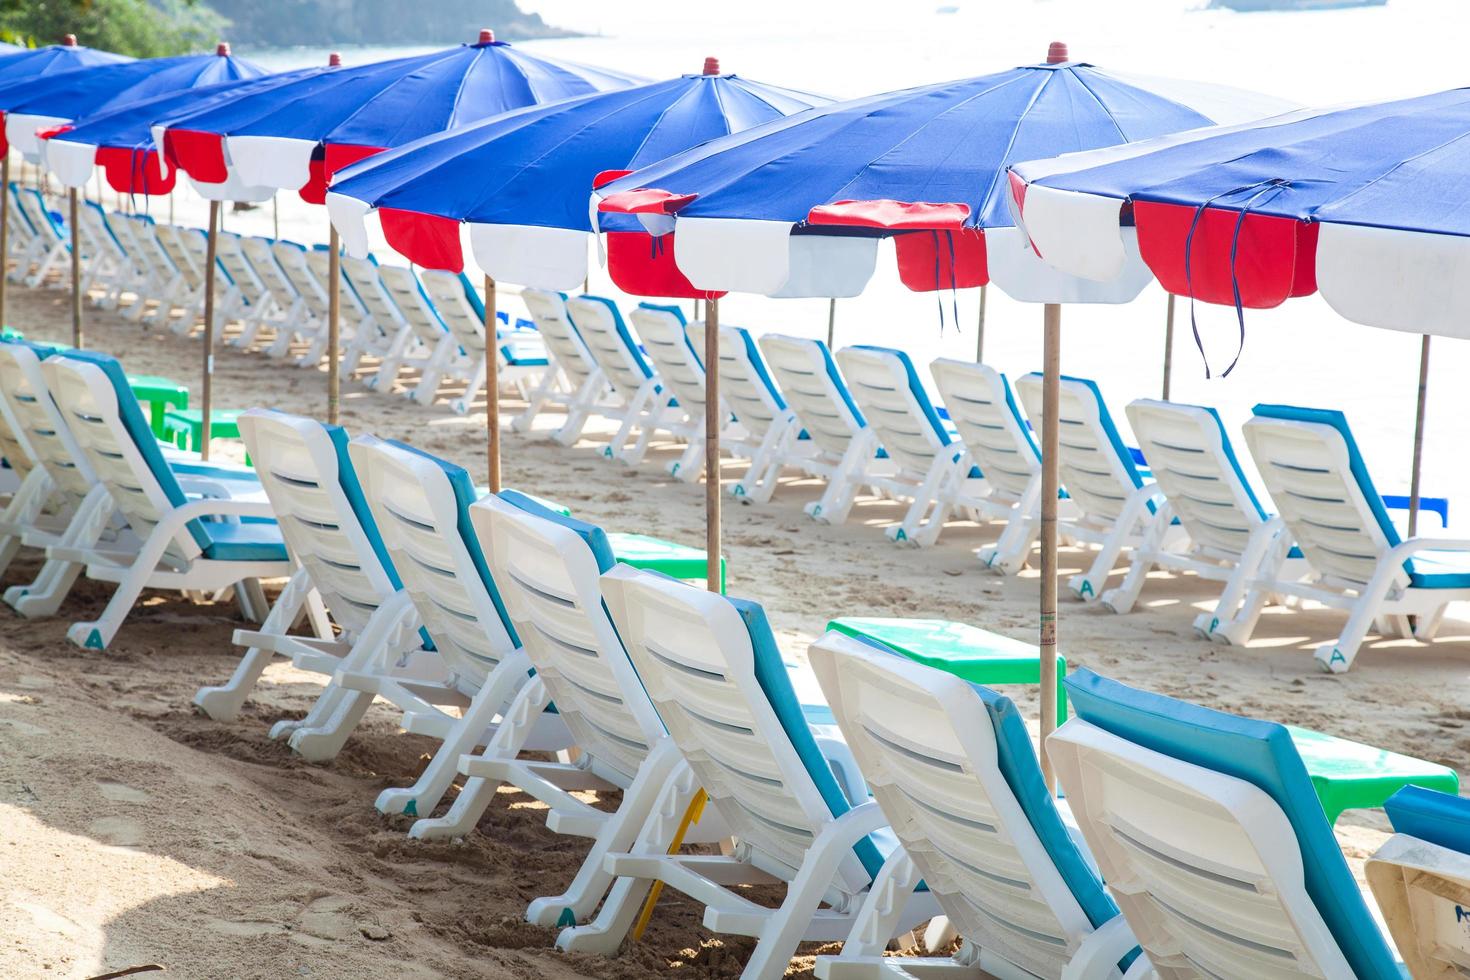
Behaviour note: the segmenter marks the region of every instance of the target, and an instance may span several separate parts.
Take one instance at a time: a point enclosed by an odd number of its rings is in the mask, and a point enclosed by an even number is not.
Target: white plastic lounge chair
[[[548,370],[534,390],[529,394],[527,409],[513,420],[512,427],[517,432],[529,432],[536,417],[547,403],[565,405],[566,419],[550,438],[563,445],[573,445],[580,436],[589,417],[595,414],[621,422],[626,413],[609,399],[609,384],[572,322],[566,307],[567,298],[564,294],[525,288],[522,298],[542,339],[555,371]]]
[[[9,235],[8,244],[12,257],[27,263],[26,268],[18,271],[22,274],[29,268],[29,260],[37,233],[26,217],[19,203],[19,194],[21,189],[17,182],[11,180],[6,189],[10,196],[10,206],[7,210],[9,222]]]
[[[345,344],[339,374],[345,381],[356,374],[363,357],[374,357],[383,362],[395,362],[402,359],[402,350],[411,340],[412,332],[394,303],[380,277],[377,262],[371,257],[359,258],[343,255],[341,269],[346,283],[362,308],[362,314],[350,340]]]
[[[137,247],[131,251],[149,268],[146,279],[140,280],[135,289],[136,300],[124,309],[123,314],[126,318],[137,321],[166,320],[169,314],[168,298],[178,287],[180,273],[158,238],[156,221],[144,215],[131,215],[126,220]]]
[[[1160,491],[1157,515],[1139,547],[1132,553],[1132,563],[1121,585],[1102,593],[1102,605],[1124,614],[1135,604],[1148,572],[1155,567],[1195,572],[1200,578],[1227,583],[1215,611],[1197,616],[1194,628],[1207,638],[1235,613],[1250,582],[1259,575],[1262,561],[1280,564],[1273,551],[1289,549],[1290,540],[1280,520],[1274,520],[1263,510],[1242,469],[1217,413],[1209,408],[1141,398],[1127,405],[1128,417]],[[1176,519],[1188,535],[1187,547],[1163,548],[1163,539]]]
[[[88,351],[67,351],[46,359],[41,368],[61,413],[100,484],[107,489],[115,509],[144,543],[136,555],[126,562],[97,547],[97,539],[47,548],[48,559],[83,562],[89,578],[119,584],[102,615],[97,621],[73,623],[66,635],[76,645],[101,650],[111,641],[145,587],[195,592],[217,592],[234,587],[245,615],[257,622],[267,614],[259,578],[287,578],[292,570],[283,539],[258,481],[249,470],[199,464],[173,463],[164,456],[129,387],[119,362],[107,355]]]
[[[747,978],[781,977],[799,941],[845,939],[875,880],[894,873],[884,862],[891,843],[884,818],[832,727],[816,728],[803,708],[761,608],[620,565],[603,575],[603,592],[643,684],[687,764],[629,852],[609,854],[605,867],[619,877],[593,923],[564,930],[556,941],[562,949],[610,954],[620,945],[653,881],[660,880],[705,905],[704,926],[715,931],[760,937],[741,975]],[[701,786],[737,841],[730,857],[667,853],[694,788]],[[776,910],[754,903],[729,886],[749,881],[785,882],[785,898]],[[905,931],[935,914],[928,896],[916,896],[896,920],[895,931]],[[830,726],[830,714],[821,707],[819,724]]]
[[[477,495],[466,470],[406,445],[363,435],[350,441],[349,453],[388,556],[418,617],[433,642],[446,674],[438,684],[396,677],[393,660],[343,666],[322,698],[332,714],[322,724],[299,727],[290,738],[297,751],[335,751],[377,695],[405,709],[404,729],[443,741],[430,763],[412,787],[386,791],[377,798],[380,809],[429,815],[452,783],[461,756],[493,737],[495,718],[503,716],[512,697],[528,680],[530,665],[505,612],[499,591],[469,524],[468,509]],[[566,729],[554,715],[537,714],[523,720],[536,729],[532,749],[555,749],[567,746]],[[440,709],[452,706],[462,710],[457,720]]]
[[[215,719],[233,720],[274,654],[290,656],[296,667],[331,676],[361,643],[363,649],[357,659],[371,663],[384,656],[395,662],[421,652],[417,616],[386,553],[347,452],[347,433],[340,427],[264,409],[252,409],[239,417],[239,428],[297,568],[259,630],[237,630],[233,642],[247,648],[233,676],[225,685],[201,688],[193,702]],[[291,635],[287,632],[304,613],[311,620],[314,636]],[[272,733],[280,738],[305,723],[279,725]],[[337,636],[326,619],[328,612],[342,632]]]
[[[672,430],[682,424],[682,411],[668,406],[670,395],[661,388],[660,381],[629,332],[617,307],[611,300],[589,294],[566,300],[566,309],[577,332],[610,386],[623,417],[619,429],[603,452],[604,457],[635,465],[642,460],[652,439],[659,430]],[[636,428],[639,436],[632,446],[627,445]]]
[[[642,347],[659,381],[659,386],[647,415],[662,420],[666,415],[678,421],[660,422],[659,426],[687,443],[681,458],[667,465],[668,472],[687,483],[697,482],[703,474],[706,399],[704,366],[686,335],[686,319],[679,306],[641,303],[629,316],[642,342]]]
[[[283,326],[268,352],[271,356],[280,358],[288,356],[292,341],[299,340],[308,345],[308,351],[294,361],[300,366],[314,366],[320,361],[321,351],[324,347],[329,303],[324,287],[307,261],[308,249],[300,244],[284,240],[278,240],[271,245],[271,250],[283,278],[288,282],[300,301],[296,317]]]
[[[1075,716],[1050,737],[1048,749],[1067,800],[1107,884],[1144,951],[1125,977],[1328,978],[1347,980],[1401,980],[1402,972],[1353,879],[1289,731],[1282,725],[1233,716],[1116,683],[1084,669],[1071,673],[1065,681]]]
[[[1010,699],[946,672],[907,659],[880,645],[829,632],[810,648],[812,666],[853,755],[903,848],[888,859],[908,866],[893,875],[893,895],[873,895],[840,956],[819,959],[816,975],[833,980],[861,980],[930,975],[927,969],[948,965],[945,975],[1101,978],[1121,976],[1118,965],[1137,943],[1106,891],[1086,851],[1069,833],[1065,808],[1046,791],[1031,736]],[[907,898],[921,878],[965,943],[950,961],[884,958],[882,951]]]
[[[451,401],[451,409],[460,414],[467,413],[484,387],[486,364],[485,311],[482,299],[472,283],[464,275],[437,270],[422,270],[420,279],[441,320],[456,340],[456,346],[440,346],[441,360],[434,365],[436,379],[432,388],[428,387],[429,371],[411,397],[422,404],[432,404],[437,397],[438,379],[447,376],[465,379],[466,389],[460,397]],[[510,327],[509,316],[498,310],[496,349],[499,382],[515,386],[522,397],[527,397],[533,382],[549,370],[545,350],[536,331]]]
[[[70,254],[69,231],[58,217],[51,212],[40,191],[33,188],[19,188],[16,200],[25,219],[35,233],[34,244],[26,261],[19,263],[11,274],[13,280],[20,281],[32,288],[42,285],[50,273]]]
[[[769,500],[775,489],[783,460],[799,431],[794,413],[786,404],[770,375],[759,348],[749,331],[741,327],[722,324],[720,328],[718,371],[722,399],[736,423],[726,426],[720,437],[720,449],[750,462],[747,472],[731,489],[731,495],[763,503]],[[697,320],[689,323],[685,329],[690,346],[702,359],[705,348],[705,323]]]
[[[154,228],[157,241],[170,258],[179,274],[164,302],[160,303],[159,312],[166,321],[173,309],[179,309],[183,314],[169,324],[176,334],[187,335],[202,323],[202,315],[204,292],[204,273],[207,256],[207,236],[203,230],[175,225],[159,225]]]
[[[112,230],[107,214],[99,203],[82,200],[79,215],[84,243],[82,281],[84,295],[94,288],[101,288],[104,294],[95,304],[104,307],[114,304],[115,296],[121,289],[130,269],[131,262],[122,244]]]
[[[548,805],[547,825],[556,832],[595,838],[592,848],[565,893],[532,901],[526,918],[549,928],[568,917],[583,921],[594,911],[614,879],[604,867],[605,854],[628,850],[681,762],[622,645],[602,598],[598,575],[616,563],[609,540],[600,528],[563,516],[512,490],[478,501],[469,512],[519,635],[523,638],[536,673],[506,712],[509,719],[482,754],[461,758],[459,771],[467,777],[453,807],[442,819],[419,821],[411,831],[415,836],[438,837],[469,833],[501,783],[512,784]],[[581,751],[574,765],[519,760],[526,730],[521,720],[535,717],[553,702]],[[623,788],[623,799],[615,815],[592,807],[569,793],[573,789]],[[722,835],[716,820],[698,827],[698,840],[711,841]]]
[[[1069,498],[1067,512],[1060,522],[1060,534],[1073,541],[1099,545],[1099,549],[1089,569],[1069,581],[1069,589],[1079,599],[1096,600],[1122,554],[1141,545],[1155,518],[1159,490],[1153,483],[1145,481],[1122,438],[1094,381],[1062,376],[1059,394],[1059,479]],[[1033,427],[1039,432],[1042,422],[1042,375],[1033,372],[1017,380],[1015,387]]]
[[[245,344],[235,345],[248,347],[264,318],[269,315],[272,301],[269,289],[256,271],[252,262],[244,250],[242,237],[236,233],[220,231],[217,236],[216,253],[219,266],[224,275],[216,287],[219,293],[215,304],[218,330],[217,335],[223,333],[223,325],[230,320],[240,320],[242,334],[250,334]]]
[[[1458,796],[1407,785],[1384,804],[1395,833],[1365,864],[1365,874],[1398,950],[1412,977],[1462,977],[1470,972],[1470,936],[1464,926],[1470,899],[1470,803]]]
[[[826,345],[819,341],[767,333],[758,343],[789,407],[795,412],[798,426],[809,438],[796,440],[779,464],[793,466],[828,481],[822,497],[805,505],[806,514],[824,523],[839,524],[846,520],[859,489],[864,485],[878,449],[876,435],[868,426],[851,395]]]
[[[930,368],[942,400],[971,460],[985,473],[985,495],[971,497],[966,504],[984,517],[1005,521],[1006,527],[996,545],[982,547],[977,553],[988,568],[1010,575],[1024,569],[1039,532],[1039,514],[1041,469],[1039,453],[1005,376],[986,365],[950,359],[936,359]]]
[[[100,303],[103,308],[120,309],[129,319],[137,319],[146,308],[148,301],[159,297],[172,273],[172,268],[163,264],[167,259],[159,253],[151,232],[144,235],[142,226],[150,225],[153,220],[144,215],[113,212],[108,217],[108,224],[126,256],[126,264],[121,272],[116,289],[109,292]],[[125,294],[132,294],[133,300],[127,303],[123,302]]]
[[[269,300],[259,319],[253,321],[240,333],[226,341],[229,345],[248,350],[257,343],[262,328],[269,328],[273,331],[272,340],[265,348],[265,353],[274,357],[283,357],[288,350],[294,324],[306,316],[304,300],[286,276],[274,254],[274,241],[263,237],[247,236],[240,239],[240,248],[254,272],[269,294]]]
[[[935,542],[952,507],[968,508],[985,493],[979,470],[972,467],[962,445],[936,412],[907,354],[897,349],[858,345],[841,350],[836,355],[851,394],[890,462],[882,467],[869,467],[863,482],[900,499],[911,500],[902,522],[885,530],[890,539],[924,546]]]
[[[55,351],[47,345],[18,341],[0,341],[0,413],[4,419],[3,455],[22,480],[0,515],[0,574],[7,568],[21,547],[41,548],[60,543],[74,519],[83,509],[83,500],[105,496],[51,397],[39,365]],[[81,568],[76,564],[70,568],[70,576],[31,602],[44,603],[54,612]],[[11,589],[18,598],[27,587],[18,586]],[[89,509],[96,510],[99,505],[95,498]]]
[[[392,392],[397,379],[405,368],[417,369],[425,379],[432,366],[437,364],[436,353],[443,344],[449,351],[437,356],[447,362],[456,346],[423,288],[416,273],[409,267],[387,265],[377,267],[378,279],[407,328],[406,334],[401,333],[402,343],[391,348],[380,364],[377,373],[363,380],[366,386],[379,391]],[[431,383],[436,392],[440,381],[437,375]]]
[[[1387,514],[1342,412],[1274,405],[1257,405],[1244,430],[1248,447],[1288,534],[1304,557],[1311,574],[1302,581],[1283,568],[1287,553],[1276,548],[1227,626],[1210,633],[1238,644],[1248,641],[1265,603],[1273,593],[1313,600],[1348,612],[1348,620],[1336,641],[1317,647],[1314,656],[1323,667],[1336,673],[1349,669],[1369,628],[1375,624],[1381,633],[1432,640],[1449,602],[1470,599],[1470,541],[1418,537],[1404,542]]]

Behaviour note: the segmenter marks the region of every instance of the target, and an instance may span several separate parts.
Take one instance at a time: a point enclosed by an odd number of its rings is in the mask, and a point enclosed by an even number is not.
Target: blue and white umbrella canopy
[[[389,245],[418,265],[459,271],[463,265],[461,225],[466,224],[476,263],[494,279],[551,289],[573,289],[586,279],[589,238],[594,229],[586,198],[597,179],[620,175],[688,148],[829,101],[824,98],[720,73],[718,61],[708,58],[703,73],[516,111],[429,137],[351,167],[334,180],[326,203],[350,253],[365,254],[368,245],[364,216],[375,212]]]
[[[1077,276],[1104,282],[1122,273],[1122,241],[1136,237],[1144,260],[1168,291],[1208,302],[1264,309],[1317,290],[1338,313],[1355,322],[1409,332],[1470,336],[1470,91],[1459,89],[1400,101],[1284,115],[1255,125],[1214,129],[1093,153],[1019,164],[1013,170],[1025,228],[1046,261]]]
[[[167,114],[219,104],[229,99],[283,85],[329,71],[330,65],[214,84],[136,101],[76,120],[74,124],[42,133],[41,154],[44,165],[64,186],[83,187],[90,179],[96,166],[102,167],[109,185],[121,193],[160,195],[173,191],[178,171],[163,163],[153,139],[152,123]],[[237,186],[230,190],[231,200],[244,200],[270,196],[270,190],[258,195],[252,189]]]
[[[34,162],[39,162],[38,130],[55,128],[73,120],[139,100],[223,82],[260,77],[268,73],[263,68],[231,55],[228,45],[221,43],[213,54],[146,59],[89,67],[39,78],[27,78],[0,87],[0,110],[4,110],[5,134],[8,144]]]
[[[991,280],[1018,299],[1129,300],[1148,280],[1141,264],[1131,280],[1101,288],[1058,275],[1027,252],[1006,201],[1005,170],[1011,163],[1029,158],[1100,147],[1281,111],[1283,102],[1238,90],[1198,84],[1128,78],[1068,58],[1065,45],[1054,45],[1048,62],[965,80],[931,85],[816,108],[682,153],[599,189],[595,203],[604,212],[640,213],[652,234],[674,232],[673,255],[679,269],[699,291],[738,291],[790,296],[851,296],[860,292],[873,271],[877,237],[896,236],[901,276],[912,289],[980,286]],[[612,277],[637,291],[649,249],[612,254]]]
[[[644,79],[599,68],[539,57],[497,41],[487,29],[475,43],[410,57],[345,68],[197,111],[184,111],[159,121],[166,155],[195,181],[218,184],[233,170],[243,184],[301,192],[308,201],[321,204],[330,175],[356,160],[443,130],[522,107],[626,87]]]
[[[75,36],[67,34],[61,43],[32,49],[24,48],[7,49],[0,57],[0,87],[28,79],[36,79],[80,68],[135,61],[132,57],[79,45]]]

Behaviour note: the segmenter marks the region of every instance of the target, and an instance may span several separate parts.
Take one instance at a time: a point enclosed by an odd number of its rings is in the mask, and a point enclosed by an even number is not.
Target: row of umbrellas
[[[73,72],[55,71],[68,48],[0,57],[0,103],[13,144],[25,151],[22,116],[51,124],[36,149],[64,183],[78,188],[100,164],[113,188],[131,193],[167,193],[180,170],[211,203],[211,243],[221,200],[261,199],[283,189],[327,205],[333,256],[366,253],[372,221],[393,249],[419,265],[460,271],[467,246],[485,276],[487,333],[494,329],[496,281],[550,289],[572,289],[586,279],[589,238],[604,252],[612,280],[629,294],[706,300],[706,364],[716,363],[720,297],[731,291],[777,296],[856,297],[875,272],[878,239],[893,238],[902,282],[918,292],[996,286],[1017,299],[1044,305],[1040,641],[1043,690],[1054,683],[1056,632],[1057,403],[1062,303],[1127,303],[1155,276],[1170,293],[1240,309],[1268,306],[1317,289],[1349,319],[1426,334],[1470,334],[1458,273],[1470,267],[1463,137],[1470,129],[1463,92],[1335,113],[1288,112],[1280,100],[1222,87],[1125,77],[1073,59],[1054,43],[1044,64],[843,102],[728,75],[710,58],[701,72],[659,82],[527,55],[483,32],[476,44],[354,68],[336,64],[273,76],[208,74],[128,100],[88,102],[87,92],[114,90],[135,62],[80,64],[85,49],[70,48]],[[33,86],[24,102],[11,94],[12,62],[23,58],[53,75],[54,102]],[[720,553],[718,454],[706,461],[709,553]],[[492,373],[488,394],[490,486],[499,490],[498,402]],[[718,373],[709,371],[706,430],[719,429]],[[213,316],[206,303],[205,419]],[[1055,725],[1054,702],[1043,697],[1043,734]],[[329,370],[329,417],[335,419],[337,371]],[[96,86],[67,75],[107,76],[119,82]]]

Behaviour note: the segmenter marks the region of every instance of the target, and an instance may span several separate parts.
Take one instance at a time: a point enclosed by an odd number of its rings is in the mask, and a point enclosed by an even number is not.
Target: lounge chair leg
[[[374,804],[379,811],[388,814],[428,815],[436,808],[457,774],[461,757],[474,751],[495,718],[527,678],[529,660],[522,652],[506,657],[476,693],[470,703],[434,754],[429,764],[411,787],[383,790]]]
[[[1290,549],[1290,539],[1283,531],[1271,537],[1265,558],[1261,560],[1257,571],[1241,573],[1241,577],[1250,583],[1244,598],[1234,610],[1223,595],[1217,610],[1217,618],[1212,618],[1204,635],[1209,639],[1233,645],[1243,646],[1249,642],[1267,601],[1273,597],[1268,584],[1277,581]],[[1194,623],[1198,631],[1202,624],[1203,616]],[[1230,613],[1227,620],[1219,613]]]
[[[236,584],[236,597],[243,617],[249,622],[260,623],[268,616],[270,607],[262,587],[258,579],[250,578]]]
[[[289,744],[292,750],[310,762],[327,762],[338,754],[372,703],[375,695],[367,691],[346,689],[339,683],[335,674],[308,716],[290,732]],[[405,592],[400,591],[378,608],[360,637],[338,668],[338,675],[356,673],[379,663],[384,669],[402,653],[417,646],[420,621]],[[280,738],[280,722],[270,730],[272,737]],[[387,622],[379,629],[375,628],[380,617]]]
[[[586,952],[610,955],[617,950],[630,930],[653,881],[647,878],[618,877],[593,921],[585,925],[569,927],[560,932],[556,941],[557,947],[568,952]],[[683,764],[667,782],[657,804],[628,853],[639,855],[666,855],[687,807],[698,787],[688,766]]]
[[[1403,573],[1401,562],[1380,559],[1373,575],[1352,606],[1347,622],[1336,642],[1318,647],[1313,656],[1326,671],[1341,674],[1349,670],[1373,620],[1379,615],[1397,576]]]
[[[804,510],[812,519],[829,524],[840,524],[845,522],[852,507],[868,463],[876,450],[876,437],[870,429],[865,428],[850,440],[847,450],[832,475],[823,496],[816,502],[807,504]]]
[[[881,956],[891,938],[898,932],[905,907],[922,876],[901,845],[887,858],[875,879],[854,921],[849,937],[844,943],[839,959]]]
[[[945,498],[949,496],[951,479],[957,483],[962,479],[960,468],[968,465],[968,458],[963,456],[958,460],[945,459],[942,451],[936,455],[903,520],[898,527],[887,529],[887,536],[898,543],[908,543],[918,546],[930,546],[936,542],[948,516],[950,505]]]
[[[741,975],[750,980],[774,980],[783,976],[791,958],[808,929],[812,916],[822,902],[840,862],[845,859],[854,843],[866,835],[886,826],[886,819],[875,801],[859,805],[827,825],[814,839],[795,878],[790,882],[780,909],[771,917]]]
[[[32,527],[40,516],[55,489],[55,484],[42,466],[35,466],[12,496],[4,511],[4,522],[8,525],[20,529]],[[0,576],[7,570],[21,546],[21,534],[17,532],[0,537]]]
[[[602,450],[604,458],[613,459],[622,458],[622,450],[634,427],[642,421],[643,407],[653,396],[654,383],[650,381],[644,383],[635,394],[626,407],[626,413],[620,426],[613,438]]]
[[[12,586],[4,592],[4,601],[27,618],[52,615],[59,609],[84,567],[81,562],[48,557],[34,581],[28,585]],[[97,485],[88,492],[58,543],[60,547],[87,549],[95,546],[111,521],[116,505],[105,486]]]
[[[976,555],[986,567],[1002,574],[1017,574],[1025,567],[1039,533],[1040,473],[1031,477],[1023,494],[1011,512],[1004,530],[995,545],[983,547],[977,550]]]
[[[1150,484],[1136,490],[1129,497],[1089,569],[1085,574],[1073,577],[1069,582],[1069,588],[1076,597],[1087,601],[1096,600],[1113,570],[1128,538],[1133,535],[1139,524],[1149,520],[1145,517],[1147,504],[1158,492],[1157,487]]]
[[[540,413],[549,397],[555,389],[558,379],[558,370],[550,369],[543,374],[540,382],[529,394],[527,408],[511,421],[511,431],[522,433],[531,431],[536,416]]]
[[[701,424],[696,432],[691,434],[685,451],[678,460],[669,465],[669,473],[683,482],[692,484],[698,482],[703,475],[704,445],[703,425]]]
[[[605,868],[604,857],[610,853],[626,853],[634,843],[675,771],[684,764],[682,758],[671,739],[663,738],[645,759],[616,812],[603,826],[572,882],[563,894],[535,899],[528,907],[526,917],[529,922],[548,927],[558,925],[569,909],[575,921],[581,922],[591,915],[613,882],[613,877]]]
[[[1417,616],[1412,632],[1413,637],[1423,642],[1427,642],[1433,640],[1446,613],[1447,605],[1440,605],[1430,614]]]
[[[230,679],[224,685],[201,687],[192,702],[211,718],[220,721],[233,721],[273,656],[273,652],[254,647],[246,650]],[[267,634],[282,633],[289,629],[299,616],[308,596],[315,594],[309,575],[304,568],[300,568],[289,579],[261,628]]]
[[[766,503],[771,499],[781,467],[781,463],[791,439],[796,435],[795,416],[789,413],[786,417],[773,420],[751,459],[750,465],[746,472],[731,490],[733,496],[759,503]]]
[[[1261,563],[1270,561],[1273,579],[1281,563],[1273,552],[1283,534],[1284,524],[1279,518],[1274,518],[1254,528],[1235,569],[1227,580],[1213,613],[1201,613],[1194,621],[1194,629],[1203,639],[1211,639],[1221,624],[1230,622],[1236,615],[1249,582],[1262,577]]]
[[[630,466],[635,466],[641,463],[653,438],[659,429],[658,422],[667,411],[673,399],[670,391],[652,392],[648,401],[649,406],[639,423],[639,436],[631,449],[621,451],[616,458]],[[694,471],[698,473],[698,466]]]
[[[67,630],[67,638],[78,647],[101,650],[108,646],[135,605],[140,594],[162,559],[169,540],[158,541],[160,537],[167,537],[156,532],[151,534],[118,585],[98,620],[74,622]]]
[[[486,758],[515,759],[530,735],[536,721],[550,702],[550,697],[544,685],[537,678],[524,684],[502,716],[502,721],[489,741],[483,754]],[[476,776],[466,780],[454,803],[442,818],[416,820],[410,829],[408,836],[419,839],[438,839],[462,836],[470,832],[476,825],[491,801],[499,785],[499,780]],[[460,756],[461,763],[473,757]]]
[[[479,356],[476,361],[467,381],[465,391],[461,397],[451,401],[450,406],[453,411],[461,415],[467,414],[484,387],[485,383],[485,374],[487,361],[485,356]]]
[[[1139,547],[1134,550],[1129,568],[1120,586],[1103,592],[1100,599],[1102,605],[1116,614],[1127,614],[1131,611],[1137,600],[1147,574],[1157,563],[1157,556],[1162,549],[1164,539],[1173,518],[1172,505],[1166,501],[1161,503]]]

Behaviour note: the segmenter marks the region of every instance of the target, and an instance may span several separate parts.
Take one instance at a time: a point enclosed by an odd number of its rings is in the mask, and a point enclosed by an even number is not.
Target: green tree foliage
[[[447,44],[474,40],[479,28],[489,27],[503,40],[558,36],[568,33],[545,24],[538,14],[521,12],[514,0],[312,0],[203,0],[231,22],[230,37],[240,42],[274,46],[341,44]]]
[[[138,57],[152,57],[208,50],[220,36],[226,21],[211,8],[194,0],[0,0],[0,36],[15,43],[38,45],[54,43],[67,33],[75,34],[81,44]]]

